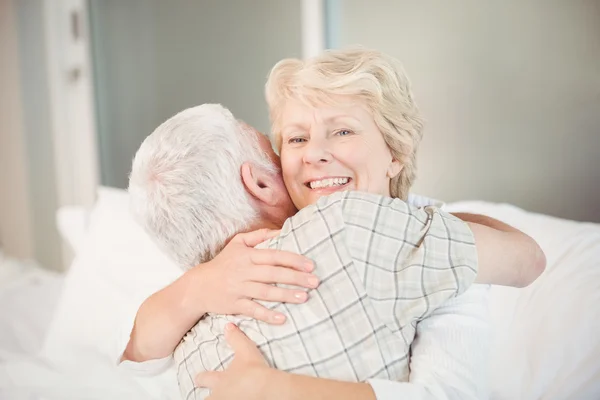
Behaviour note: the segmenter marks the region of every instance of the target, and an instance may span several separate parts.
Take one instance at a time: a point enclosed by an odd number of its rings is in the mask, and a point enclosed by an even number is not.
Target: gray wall
[[[19,72],[17,24],[17,16],[13,0],[0,0],[0,250],[12,256],[22,258],[33,258],[33,244],[27,170],[27,165],[23,125],[22,120],[23,116],[19,78]]]
[[[264,130],[269,128],[263,89],[269,69],[282,57],[301,57],[300,1],[262,0],[251,1],[241,0],[166,1],[158,0],[90,0],[90,15],[92,31],[102,183],[109,186],[126,187],[132,158],[143,139],[168,117],[185,108],[207,102],[220,102],[232,110],[235,115]]]
[[[525,1],[515,0],[499,2],[453,1],[345,0],[336,2],[339,26],[334,45],[360,44],[387,52],[402,61],[413,83],[416,97],[427,120],[425,135],[420,152],[419,175],[415,191],[447,200],[478,199],[512,203],[527,209],[568,218],[600,222],[600,59],[600,2],[592,0],[550,1]]]
[[[55,214],[58,206],[52,135],[51,128],[49,87],[46,55],[43,9],[43,0],[21,0],[12,2],[16,8],[20,74],[21,101],[22,109],[27,177],[29,200],[34,251],[34,257],[45,267],[58,270],[63,269],[62,245],[55,223]]]

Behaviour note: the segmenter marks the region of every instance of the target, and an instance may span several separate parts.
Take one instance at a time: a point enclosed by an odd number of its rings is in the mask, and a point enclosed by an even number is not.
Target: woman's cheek
[[[286,154],[284,150],[282,150],[280,158],[282,173],[282,175],[287,186],[289,179],[290,179],[289,174],[293,169],[291,167],[289,158]]]

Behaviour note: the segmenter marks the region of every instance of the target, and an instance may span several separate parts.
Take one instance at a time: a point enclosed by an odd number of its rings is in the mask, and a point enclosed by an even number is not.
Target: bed
[[[178,394],[174,377],[167,372],[158,378],[133,377],[115,367],[110,356],[125,308],[137,305],[145,296],[178,277],[179,271],[152,243],[130,218],[127,208],[127,194],[120,190],[101,187],[95,207],[89,212],[79,206],[60,209],[56,220],[64,237],[77,255],[68,272],[63,275],[48,273],[36,266],[12,260],[9,267],[1,268],[0,303],[0,399],[176,399]],[[485,214],[507,222],[534,237],[546,252],[548,263],[546,271],[534,284],[524,289],[493,287],[491,291],[490,312],[494,326],[491,375],[494,399],[600,399],[600,306],[600,224],[576,222],[528,212],[511,205],[476,201],[448,204],[449,211],[465,211]]]

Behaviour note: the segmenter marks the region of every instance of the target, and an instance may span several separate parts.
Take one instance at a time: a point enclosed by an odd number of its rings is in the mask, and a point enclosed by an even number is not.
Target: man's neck
[[[265,229],[278,230],[282,228],[282,225],[280,225],[274,222],[267,219],[262,218],[258,218],[260,219],[254,222],[245,232],[249,232],[261,229]]]

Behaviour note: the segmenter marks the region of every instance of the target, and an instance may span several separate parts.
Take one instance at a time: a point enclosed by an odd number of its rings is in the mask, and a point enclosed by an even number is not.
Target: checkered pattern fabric
[[[341,192],[321,199],[286,221],[279,236],[260,246],[300,253],[315,261],[315,271],[321,282],[317,290],[309,290],[309,299],[305,304],[262,303],[267,307],[285,313],[289,318],[283,326],[273,326],[245,317],[208,314],[186,335],[174,353],[181,392],[184,399],[201,399],[209,394],[207,389],[194,388],[193,379],[199,372],[225,369],[234,356],[224,339],[224,325],[233,321],[255,342],[272,367],[294,373],[351,381],[363,381],[373,378],[407,381],[409,372],[409,350],[415,335],[416,324],[449,299],[465,291],[475,279],[477,271],[477,255],[472,233],[466,224],[455,217],[434,207],[416,208],[400,200],[358,192]]]

